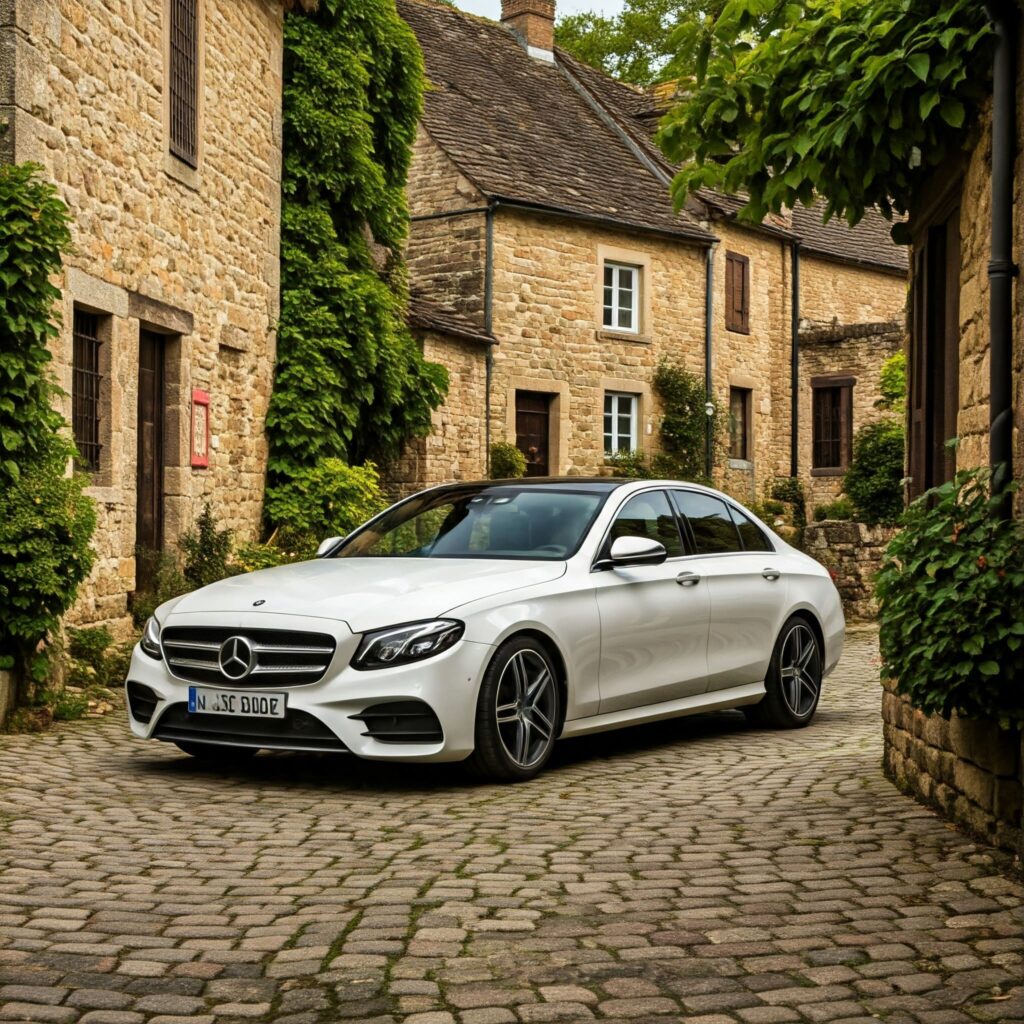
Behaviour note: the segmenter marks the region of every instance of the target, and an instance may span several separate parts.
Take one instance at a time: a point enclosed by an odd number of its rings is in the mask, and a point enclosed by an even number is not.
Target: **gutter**
[[[791,247],[791,330],[790,347],[791,426],[790,477],[798,477],[799,429],[799,339],[800,315],[800,256],[801,246],[799,240],[795,240]]]
[[[707,249],[706,258],[705,324],[704,366],[706,402],[709,409],[714,406],[712,375],[713,319],[713,306],[714,286],[713,275],[715,250],[718,243],[714,243]],[[705,426],[705,475],[710,481],[713,465],[713,415],[706,415]]]
[[[1001,0],[987,0],[986,9],[995,29],[996,45],[993,66],[992,158],[991,187],[991,250],[988,271],[990,290],[990,458],[993,495],[1003,495],[999,512],[1008,518],[1012,511],[1011,494],[1006,490],[1013,478],[1013,279],[1020,272],[1013,260],[1013,214],[1014,168],[1016,153],[1016,85],[1017,13],[1015,4]]]
[[[484,328],[487,335],[493,337],[493,260],[494,238],[494,216],[498,201],[490,200],[485,211],[485,257],[484,280]],[[491,469],[491,398],[493,374],[493,345],[488,345],[485,355],[485,474],[490,479]]]

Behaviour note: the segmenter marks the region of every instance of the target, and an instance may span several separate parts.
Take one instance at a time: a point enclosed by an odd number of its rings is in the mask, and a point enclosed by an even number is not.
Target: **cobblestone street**
[[[457,767],[382,766],[341,759],[266,755],[224,776],[199,767],[172,747],[130,739],[121,716],[65,726],[43,736],[0,736],[0,1020],[116,1024],[269,1020],[302,1023],[343,1019],[431,1024],[604,1020],[741,1024],[838,1021],[937,1024],[1024,1021],[1024,889],[1000,873],[1001,862],[895,789],[881,775],[880,693],[873,633],[853,633],[812,728],[784,733],[753,730],[739,713],[717,714],[564,743],[547,773],[531,784],[503,787],[467,782]]]

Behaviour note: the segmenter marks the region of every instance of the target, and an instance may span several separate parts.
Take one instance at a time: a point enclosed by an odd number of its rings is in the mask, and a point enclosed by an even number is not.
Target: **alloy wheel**
[[[790,711],[799,718],[804,718],[813,711],[819,696],[821,673],[820,655],[816,639],[808,626],[802,623],[796,623],[791,627],[782,644],[780,654],[780,686],[782,697]]]
[[[549,665],[536,651],[521,650],[513,654],[504,667],[496,689],[495,720],[500,741],[508,757],[520,768],[529,768],[541,761],[554,739],[555,720],[557,716],[557,694],[556,685]]]

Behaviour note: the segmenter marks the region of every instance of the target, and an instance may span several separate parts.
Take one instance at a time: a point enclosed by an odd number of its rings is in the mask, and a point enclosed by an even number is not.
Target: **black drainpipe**
[[[793,241],[791,249],[791,363],[790,367],[791,387],[791,434],[790,477],[798,477],[799,425],[799,338],[800,316],[800,241]]]
[[[993,67],[991,210],[991,257],[988,268],[990,287],[990,464],[993,471],[992,485],[994,493],[1003,493],[1013,478],[1012,449],[1013,416],[1012,405],[1013,279],[1019,271],[1013,260],[1013,196],[1016,149],[1016,120],[1015,101],[1016,79],[1017,16],[1014,3],[991,0],[986,5],[997,39]],[[1012,510],[1008,493],[1001,509],[1008,516]]]
[[[494,213],[498,203],[496,199],[488,203],[485,212],[485,253],[484,286],[484,329],[487,336],[492,336],[493,320],[493,263]],[[485,465],[487,478],[491,473],[491,395],[493,371],[493,344],[487,344],[485,359]]]
[[[705,332],[704,366],[706,401],[710,407],[714,402],[712,380],[713,311],[713,280],[714,256],[717,243],[713,243],[708,248],[706,254]],[[713,459],[713,416],[705,415],[705,477],[711,478]]]

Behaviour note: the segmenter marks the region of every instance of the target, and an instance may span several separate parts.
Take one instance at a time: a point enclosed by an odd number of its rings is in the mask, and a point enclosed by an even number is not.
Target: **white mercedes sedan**
[[[805,727],[815,714],[823,680],[839,660],[845,631],[840,598],[826,569],[788,544],[734,500],[709,488],[673,481],[549,478],[454,484],[429,489],[399,502],[344,538],[325,540],[317,559],[229,578],[158,607],[134,653],[126,686],[131,728],[136,735],[171,742],[195,757],[231,759],[271,750],[346,752],[374,760],[461,761],[492,780],[527,780],[542,770],[558,739],[724,708],[740,708],[757,723],[777,727]]]

